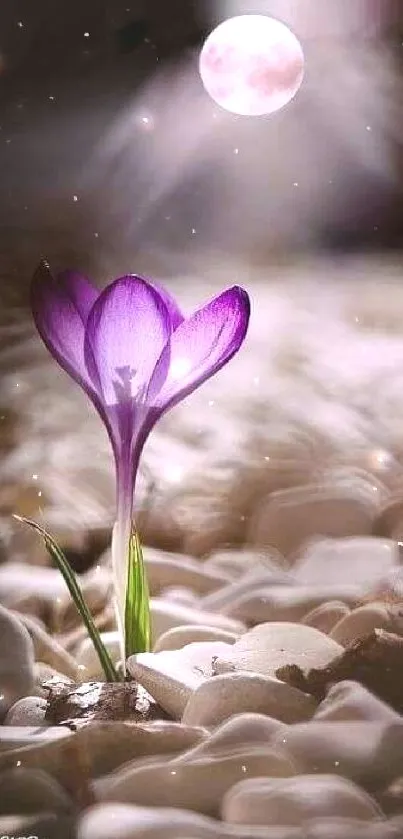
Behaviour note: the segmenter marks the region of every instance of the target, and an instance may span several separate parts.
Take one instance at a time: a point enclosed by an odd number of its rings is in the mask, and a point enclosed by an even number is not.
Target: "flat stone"
[[[350,606],[355,606],[363,596],[363,591],[352,583],[346,583],[338,588],[325,586],[279,585],[273,585],[267,586],[262,583],[253,592],[240,593],[237,599],[222,607],[223,611],[234,619],[241,620],[244,624],[253,625],[264,623],[270,621],[300,621],[310,611],[335,598]]]
[[[266,676],[275,676],[278,669],[288,663],[298,664],[304,671],[316,666],[325,666],[336,656],[343,652],[343,648],[324,634],[314,628],[295,623],[279,622],[271,622],[258,625],[241,636],[239,640],[227,650],[225,656],[219,656],[214,665],[214,672],[218,674],[235,670],[251,671]]]
[[[375,492],[371,496],[369,484],[363,481],[354,480],[312,484],[289,488],[271,493],[262,503],[251,523],[248,533],[248,540],[251,545],[263,545],[276,548],[285,556],[292,554],[304,543],[316,536],[339,538],[370,535],[378,507],[378,500]]]
[[[342,618],[333,628],[330,633],[330,637],[346,648],[354,642],[364,638],[376,629],[383,629],[387,631],[393,631],[393,627],[394,623],[387,604],[379,602],[373,602],[358,607]]]
[[[269,747],[251,748],[246,747],[230,754],[205,758],[199,757],[194,761],[190,759],[185,762],[154,760],[142,765],[135,761],[133,765],[128,764],[113,774],[97,782],[95,792],[98,801],[116,801],[144,806],[164,807],[171,806],[183,808],[214,817],[218,816],[223,795],[246,774],[250,777],[268,775],[273,778],[288,776],[294,773],[293,765]]]
[[[288,685],[272,677],[249,672],[238,672],[215,676],[200,684],[191,695],[184,710],[182,721],[188,724],[196,725],[215,726],[234,715],[244,712],[264,713],[275,719],[288,723],[309,719],[315,710],[316,704],[310,697],[296,689],[290,690]]]
[[[158,703],[173,719],[180,720],[190,696],[197,687],[208,677],[213,675],[213,663],[218,656],[225,654],[231,649],[231,645],[220,642],[194,642],[178,650],[155,653],[145,653],[132,656],[127,660],[127,668],[132,677],[145,687]]]
[[[17,737],[15,728],[13,738],[7,737],[8,751],[0,751],[0,771],[21,767],[46,770],[67,789],[71,789],[74,798],[80,797],[84,786],[84,803],[88,806],[85,788],[91,778],[100,776],[113,771],[126,762],[137,758],[182,752],[199,744],[207,734],[204,729],[160,721],[151,723],[91,722],[82,721],[74,733],[67,728],[59,727],[44,730],[47,736],[43,736],[43,729],[29,729],[25,737]]]
[[[190,607],[176,603],[172,603],[162,598],[152,598],[150,606],[152,629],[152,643],[155,644],[160,636],[175,627],[185,625],[207,625],[219,629],[239,634],[245,630],[245,626],[242,622],[220,614]]]
[[[309,819],[338,816],[339,817],[360,819],[366,822],[382,817],[381,810],[369,795],[352,782],[333,774],[314,774],[280,779],[264,778],[250,778],[242,780],[226,793],[222,805],[222,818],[233,823],[268,826],[288,825],[303,826]]]
[[[153,652],[160,652],[166,650],[171,650],[180,649],[189,644],[195,642],[206,642],[210,641],[221,642],[232,644],[240,637],[238,632],[237,634],[209,626],[197,625],[185,626],[187,625],[173,628],[160,636],[155,645]]]
[[[269,747],[272,737],[281,731],[286,726],[282,722],[264,713],[245,713],[235,714],[209,731],[207,736],[199,743],[175,757],[175,763],[185,763],[190,760],[206,759],[209,755],[212,759],[217,755],[224,755],[233,753],[237,751],[256,748]]]
[[[371,536],[339,539],[319,539],[308,545],[302,550],[293,566],[293,572],[296,582],[305,585],[319,585],[323,584],[337,587],[344,584],[347,579],[351,579],[355,585],[362,586],[363,590],[371,590],[385,574],[399,562],[399,551],[397,543],[388,539]]]
[[[152,548],[146,546],[143,550],[149,588],[151,596],[159,595],[165,588],[181,586],[188,588],[200,595],[205,595],[219,588],[228,581],[230,575],[214,568],[210,569],[203,563],[181,554],[172,554]]]
[[[59,644],[57,640],[47,633],[38,623],[33,617],[26,615],[20,615],[14,613],[25,626],[33,642],[35,659],[37,661],[41,661],[58,671],[73,679],[77,678],[77,665],[75,659]]]
[[[345,722],[317,721],[313,719],[308,723],[295,724],[273,738],[272,745],[275,749],[280,750],[293,762],[298,773],[337,773],[370,790],[376,790],[403,773],[403,725],[402,721],[384,720],[377,722],[349,721]]]
[[[308,626],[311,626],[328,635],[333,628],[339,621],[350,613],[350,608],[345,604],[340,601],[331,600],[321,604],[307,613],[302,619],[302,623]]]
[[[365,721],[370,722],[400,720],[399,714],[392,709],[390,705],[382,701],[371,692],[358,682],[345,680],[330,686],[324,699],[317,707],[314,714],[314,719],[318,721]]]
[[[305,839],[301,831],[295,828],[282,828],[279,832],[262,835],[261,829],[240,825],[235,828],[213,819],[182,808],[164,807],[144,807],[115,803],[98,804],[84,813],[78,823],[77,839],[111,839],[111,825],[113,825],[113,839],[152,839],[213,839]]]

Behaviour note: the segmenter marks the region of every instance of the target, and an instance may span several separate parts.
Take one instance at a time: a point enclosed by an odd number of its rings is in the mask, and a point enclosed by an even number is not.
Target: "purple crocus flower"
[[[31,304],[36,327],[47,348],[61,366],[87,393],[105,425],[113,448],[117,485],[117,515],[112,548],[118,620],[122,636],[125,632],[125,605],[128,577],[128,554],[133,525],[133,496],[140,455],[148,435],[159,418],[225,365],[239,349],[247,333],[250,311],[249,295],[237,285],[224,291],[187,319],[183,316],[174,299],[162,287],[139,276],[129,275],[117,279],[101,291],[79,273],[67,270],[54,277],[47,264],[42,261],[34,275],[31,290]]]

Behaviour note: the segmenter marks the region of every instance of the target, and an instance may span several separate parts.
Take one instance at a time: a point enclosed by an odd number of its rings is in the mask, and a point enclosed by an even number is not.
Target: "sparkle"
[[[74,202],[78,202],[78,197],[77,195],[73,195],[73,200]]]
[[[85,32],[84,33],[84,37],[86,38],[90,37],[90,33],[87,31]]]
[[[209,400],[208,403],[209,407],[210,407],[214,406],[215,402],[214,400]]]
[[[237,155],[239,154],[239,148],[235,148],[233,151],[234,154]]]
[[[38,481],[38,476],[37,474],[33,474],[32,477],[32,479],[36,481],[37,479]]]
[[[17,24],[18,28],[22,29],[23,27],[24,29],[24,23],[22,21],[18,21]]]

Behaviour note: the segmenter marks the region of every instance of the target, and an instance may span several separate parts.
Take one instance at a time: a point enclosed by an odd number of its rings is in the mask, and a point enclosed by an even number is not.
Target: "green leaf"
[[[75,605],[86,627],[93,644],[96,651],[107,681],[112,682],[121,681],[107,650],[102,641],[98,630],[94,622],[90,611],[84,599],[73,570],[63,552],[49,533],[34,521],[28,518],[14,514],[13,518],[27,524],[39,533],[43,539],[47,550],[53,560],[60,571],[65,581]]]
[[[125,655],[126,659],[132,654],[149,651],[151,647],[150,615],[148,586],[141,545],[137,531],[133,528],[129,543],[129,555],[125,610]]]

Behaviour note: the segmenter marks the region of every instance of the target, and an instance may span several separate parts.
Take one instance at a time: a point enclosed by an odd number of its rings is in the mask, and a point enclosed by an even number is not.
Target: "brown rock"
[[[69,725],[75,730],[82,722],[123,720],[135,722],[146,722],[154,720],[168,719],[167,715],[157,704],[143,687],[133,681],[122,683],[87,682],[81,685],[49,684],[48,708],[45,717],[46,721],[51,725],[60,724]]]
[[[326,667],[310,670],[306,675],[299,666],[293,664],[280,668],[276,672],[277,677],[322,701],[330,686],[340,681],[349,680],[359,682],[384,701],[388,703],[399,713],[403,714],[403,637],[381,630],[376,629],[366,637],[351,644],[342,655],[336,657]]]

